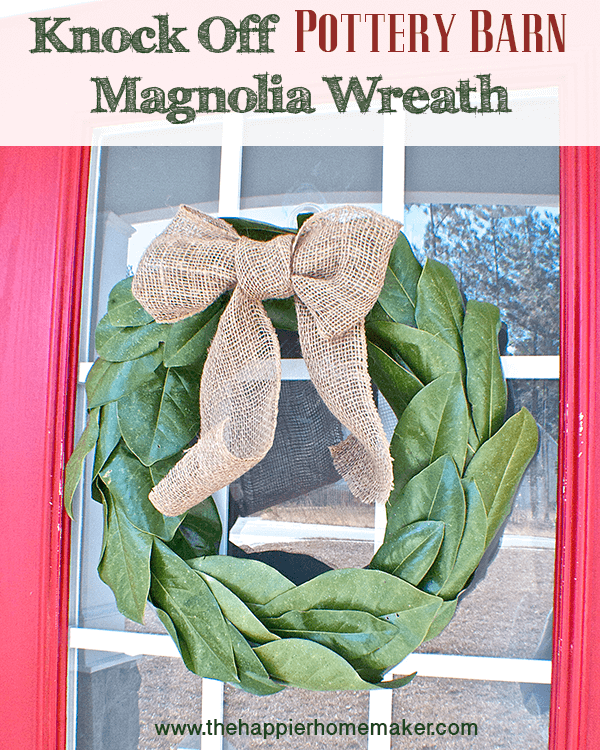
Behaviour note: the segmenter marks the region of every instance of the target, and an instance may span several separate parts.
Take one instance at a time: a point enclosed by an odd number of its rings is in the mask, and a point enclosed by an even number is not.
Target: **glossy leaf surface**
[[[226,297],[222,296],[205,310],[200,313],[172,324],[166,339],[164,354],[164,367],[179,367],[196,364],[205,358],[207,350],[216,331],[221,314],[227,301]]]
[[[503,424],[506,410],[507,390],[502,370],[498,346],[498,335],[501,325],[498,307],[484,302],[468,301],[463,329],[464,349],[467,371],[466,385],[468,399],[471,404],[474,423],[480,442],[488,440]]]
[[[152,554],[152,575],[150,593],[152,603],[168,614],[176,631],[181,653],[187,667],[198,675],[226,681],[237,679],[237,672],[229,630],[217,602],[205,581],[165,545],[155,539]]]
[[[377,617],[388,614],[427,605],[433,602],[440,603],[438,599],[423,592],[400,579],[378,570],[352,569],[328,571],[309,581],[274,597],[261,607],[253,608],[258,617],[276,617],[292,610],[322,609],[335,610],[354,610],[367,612]]]
[[[439,554],[420,583],[420,587],[432,594],[438,594],[452,572],[464,529],[466,509],[464,491],[454,462],[450,456],[445,455],[436,460],[409,481],[397,498],[388,507],[388,522],[386,530],[386,538],[394,538],[401,530],[418,521],[435,521],[442,522],[444,526],[444,535]]]
[[[475,483],[471,481],[463,481],[466,504],[466,515],[464,531],[452,571],[448,579],[439,593],[444,599],[453,599],[462,590],[477,566],[483,555],[486,546],[487,524],[487,518],[483,501]]]
[[[142,383],[151,378],[154,372],[162,362],[162,346],[155,351],[142,357],[130,361],[114,363],[100,359],[96,360],[89,373],[86,382],[86,389],[89,409],[120,399],[123,396],[136,390]]]
[[[443,603],[441,599],[432,598],[430,602],[401,611],[391,613],[385,617],[398,628],[398,634],[386,644],[368,655],[355,661],[353,666],[364,675],[376,680],[388,669],[390,664],[397,664],[416,649],[423,641],[433,622],[438,611]]]
[[[443,375],[454,372],[464,374],[465,368],[463,357],[450,346],[435,336],[425,331],[397,323],[381,321],[368,324],[367,329],[370,337],[385,351],[392,356],[397,355],[404,361],[419,380],[423,383],[429,383]]]
[[[412,398],[424,385],[417,378],[376,345],[368,341],[367,345],[369,369],[371,375],[397,417],[399,418]]]
[[[469,465],[465,474],[465,479],[474,481],[481,495],[487,514],[487,526],[486,547],[492,539],[510,510],[512,499],[519,482],[537,447],[538,437],[537,424],[529,412],[524,408],[509,419],[497,433],[479,448]]]
[[[262,303],[275,328],[295,331],[298,327],[295,305],[293,298],[277,299],[266,300]]]
[[[254,648],[255,652],[270,674],[288,685],[311,690],[362,690],[377,687],[398,687],[409,682],[413,676],[377,685],[362,680],[349,663],[337,654],[315,642],[297,639],[283,639]]]
[[[112,401],[101,407],[99,436],[96,449],[93,472],[93,477],[96,477],[121,439],[121,432],[118,424],[117,411],[117,402]]]
[[[425,264],[418,285],[415,318],[419,328],[430,333],[443,341],[458,353],[462,354],[462,340],[461,336],[464,313],[462,297],[452,273],[448,267],[432,259],[428,259]]]
[[[225,618],[235,626],[237,630],[256,644],[267,643],[280,637],[270,631],[232,591],[213,577],[203,573],[198,573],[207,583],[217,602]]]
[[[265,223],[238,217],[223,217],[223,220],[232,226],[241,236],[245,236],[255,240],[268,241],[279,235],[286,234],[296,235],[294,230]]]
[[[211,556],[189,561],[189,565],[195,569],[211,575],[229,588],[249,606],[266,604],[277,595],[296,587],[292,582],[273,568],[259,561],[221,556]]]
[[[364,612],[331,610],[294,610],[273,618],[264,618],[265,626],[282,638],[303,638],[317,642],[333,650],[351,663],[358,658],[365,657],[384,645],[397,635],[398,631],[396,627],[388,622]]]
[[[417,295],[417,286],[421,272],[421,266],[415,257],[404,234],[400,233],[392,249],[386,273],[385,282],[378,300],[381,306],[393,321],[411,326],[415,325],[415,310]]]
[[[141,531],[151,534],[161,539],[170,540],[178,527],[181,519],[177,517],[165,517],[149,502],[148,495],[153,487],[149,469],[141,464],[125,447],[119,446],[112,455],[99,475],[111,494],[118,509],[124,513],[132,524]]]
[[[450,622],[455,613],[458,601],[455,599],[450,601],[445,601],[441,606],[437,612],[428,631],[423,640],[426,642],[438,636]]]
[[[108,305],[108,318],[112,326],[119,327],[139,326],[154,322],[153,317],[147,312],[133,296],[131,290],[133,277],[127,277],[115,285],[109,294]]]
[[[99,434],[99,409],[95,408],[89,412],[87,424],[68,461],[65,470],[64,495],[64,504],[66,512],[72,517],[72,502],[75,491],[81,478],[85,457],[95,448]]]
[[[137,327],[115,327],[110,324],[109,318],[106,314],[99,322],[96,328],[95,337],[96,350],[101,358],[111,362],[121,362],[138,358],[156,350],[161,342],[165,342],[171,326],[163,324],[153,323]]]
[[[238,677],[232,684],[237,684],[245,691],[255,695],[271,695],[283,690],[284,686],[273,681],[264,666],[251,647],[244,636],[234,627],[231,622],[227,621],[229,633],[231,640]]]
[[[460,471],[464,468],[470,424],[470,418],[460,375],[456,373],[442,376],[426,386],[416,394],[400,418],[391,443],[391,450],[394,457],[394,489],[390,498],[394,499],[403,488],[406,482],[439,458],[447,454],[451,456]]]
[[[118,403],[118,414],[120,430],[130,450],[147,466],[177,453],[188,445],[200,428],[199,405],[199,379],[197,373],[183,369],[169,369],[159,368],[153,376],[142,384],[136,391],[121,398]]]
[[[389,535],[373,557],[369,567],[379,569],[399,577],[415,586],[419,584],[434,562],[440,549],[444,535],[444,522],[425,520],[409,524],[400,529],[394,534]]]
[[[142,623],[150,584],[150,555],[152,547],[152,536],[134,527],[115,503],[110,500],[107,503],[108,515],[105,536],[105,546],[98,570],[100,577],[113,591],[120,612],[133,621]]]

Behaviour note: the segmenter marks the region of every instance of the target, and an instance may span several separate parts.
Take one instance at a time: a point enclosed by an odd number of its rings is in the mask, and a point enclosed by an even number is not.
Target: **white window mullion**
[[[207,721],[211,720],[213,728],[214,734],[210,735],[203,735],[201,741],[201,746],[202,750],[222,750],[224,745],[224,735],[217,731],[214,722],[223,723],[224,713],[224,683],[213,679],[203,678],[202,683],[201,718],[203,727]]]
[[[371,690],[369,694],[369,725],[371,726],[375,723],[379,724],[384,723],[388,728],[392,721],[392,711],[393,691],[389,689],[382,689],[380,690]],[[387,732],[380,734],[369,734],[367,744],[368,750],[390,750],[391,746],[391,737]]]
[[[223,117],[222,134],[218,216],[239,216],[241,199],[241,184],[244,118],[242,114],[230,112]]]
[[[383,134],[382,196],[382,213],[390,218],[403,222],[404,218],[405,188],[405,119],[404,108],[395,113],[384,115]]]
[[[433,677],[449,679],[463,679],[490,682],[500,682],[549,684],[551,675],[551,662],[548,660],[421,653],[413,653],[388,672],[386,679],[416,671],[421,677]],[[137,656],[143,655],[181,658],[170,635],[73,627],[70,630],[70,640],[69,645],[71,649],[88,649]],[[212,690],[216,681],[208,680],[208,689]],[[218,718],[215,714],[208,718]]]
[[[223,117],[220,172],[218,216],[238,216],[240,212],[242,163],[244,121],[243,114],[229,113]],[[210,719],[222,722],[224,713],[224,686],[222,682],[204,678],[202,682],[202,695],[201,710],[203,723]],[[212,494],[222,523],[222,535],[218,553],[226,556],[228,548],[229,489],[226,487]],[[202,750],[223,750],[223,735],[215,734],[211,736],[203,736],[201,743]]]

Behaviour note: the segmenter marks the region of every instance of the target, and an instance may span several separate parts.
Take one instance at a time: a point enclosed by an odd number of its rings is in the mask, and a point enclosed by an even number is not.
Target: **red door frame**
[[[68,621],[69,524],[62,507],[62,471],[65,457],[71,450],[77,376],[78,340],[89,148],[4,148],[0,148],[0,367],[0,498],[2,513],[0,548],[0,595],[3,623],[0,650],[0,713],[2,725],[0,744],[8,750],[53,750],[65,747]]]
[[[0,148],[0,243],[2,263],[0,274],[0,352],[0,420],[3,436],[0,452],[0,493],[3,517],[0,545],[0,587],[4,624],[0,659],[2,743],[8,750],[63,750],[65,743],[69,525],[62,506],[62,468],[72,443],[87,185],[90,151],[85,148],[4,148]],[[600,218],[600,149],[593,147],[561,147],[562,297],[561,434],[556,572],[555,660],[550,728],[552,750],[592,750],[600,736],[600,686],[593,677],[600,672],[600,649],[594,647],[594,623],[600,623],[600,561],[593,548],[600,536],[600,452],[595,436],[600,435],[600,317],[596,311],[600,295]]]
[[[558,500],[553,682],[550,727],[552,750],[580,750],[597,748],[600,741],[600,654],[598,630],[600,626],[600,508],[600,318],[598,311],[600,295],[600,147],[562,147],[561,154],[561,414],[559,457]]]

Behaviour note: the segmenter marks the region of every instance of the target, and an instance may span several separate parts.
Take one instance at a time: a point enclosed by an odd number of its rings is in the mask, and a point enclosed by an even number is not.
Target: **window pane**
[[[558,400],[557,381],[512,381],[510,409],[516,411],[523,404],[532,411],[540,429],[540,449],[523,480],[497,556],[482,567],[488,573],[460,603],[454,622],[421,650],[440,653],[547,658],[543,638],[552,602]],[[438,202],[408,206],[406,231],[421,259],[428,255],[450,265],[466,295],[498,304],[507,323],[507,354],[555,354],[558,350],[558,217],[556,209],[514,205],[478,206]],[[141,251],[168,222],[178,204],[184,202],[216,214],[218,202],[220,148],[113,148],[103,151],[95,315],[102,316],[109,288],[134,268]],[[246,147],[243,152],[242,213],[258,220],[293,226],[298,213],[349,201],[381,208],[381,147]],[[130,724],[140,728],[139,748],[196,747],[198,738],[157,738],[154,721],[182,723],[199,721],[200,679],[189,673],[179,660],[146,657],[139,659],[90,651],[80,653],[81,680],[79,689],[82,727],[110,723],[112,707],[118,696],[129,713],[121,735],[127,738]],[[301,573],[311,576],[309,566],[365,567],[372,556],[373,542],[358,538],[348,540],[331,538],[327,526],[347,526],[373,532],[374,508],[356,502],[334,476],[317,486],[274,498],[274,473],[261,480],[271,493],[232,487],[233,510],[260,522],[283,521],[323,526],[323,532],[299,542],[261,544],[252,548],[255,553],[286,550],[307,555]],[[471,704],[481,728],[475,747],[511,747],[510,741],[528,749],[546,746],[545,723],[527,714],[518,685],[438,680],[418,677],[411,686],[395,692],[394,716],[412,711],[418,720],[462,719]],[[270,698],[257,698],[226,687],[225,715],[232,722],[244,717],[270,720],[367,721],[368,694],[363,693],[316,694],[291,689]],[[100,549],[102,512],[87,498],[80,626],[165,632],[154,614],[148,611],[144,627],[135,625],[117,613],[112,595],[94,572]],[[463,184],[432,180],[412,183],[410,153],[407,180],[415,190],[467,190]],[[307,400],[304,381],[283,383],[284,401]],[[555,192],[553,181],[530,183],[512,182],[513,191]],[[258,738],[232,737],[228,741],[238,750],[260,743]],[[293,337],[282,335],[283,356],[298,357]],[[315,747],[315,738],[287,737],[278,743]],[[303,460],[308,473],[315,475],[320,458],[309,451]],[[506,189],[502,179],[490,186],[474,180],[470,190]],[[322,437],[338,428],[310,417]],[[365,748],[367,737],[343,738],[351,748]],[[426,750],[432,740],[412,738],[409,746]],[[296,422],[310,422],[304,408],[296,409]],[[319,737],[319,745],[339,745],[339,738]],[[426,156],[443,167],[441,150]],[[287,446],[285,455],[297,459],[299,448]],[[299,472],[289,471],[289,484],[294,485]],[[406,741],[395,737],[392,747],[403,747]],[[513,169],[519,157],[511,152],[508,157]],[[112,739],[100,747],[118,750]],[[87,747],[83,729],[78,750]],[[135,749],[137,738],[122,747]],[[340,437],[332,434],[330,445]]]
[[[508,750],[516,747],[531,750],[542,750],[548,746],[547,728],[547,718],[529,713],[523,705],[522,694],[519,685],[511,683],[423,678],[404,689],[394,691],[392,719],[402,730],[403,722],[411,723],[413,736],[392,736],[392,750],[427,750],[431,748],[457,748],[467,747],[479,750]],[[425,723],[425,736],[415,736],[415,723]],[[436,728],[438,724],[446,724],[445,728],[440,726],[440,731],[446,730],[446,735],[437,735]],[[477,734],[475,738],[473,727],[461,726],[470,723],[477,724]],[[427,736],[427,723],[434,724],[430,729],[435,735]]]
[[[506,353],[524,355],[558,355],[559,335],[559,212],[553,208],[518,206],[481,206],[432,203],[407,205],[406,232],[419,258],[429,257],[449,265],[466,297],[486,301],[498,306],[507,329]]]
[[[435,147],[406,147],[406,168],[405,189],[408,202],[459,202],[460,199],[440,196],[480,194],[478,199],[463,197],[461,202],[478,203],[504,202],[513,203],[523,201],[531,203],[531,197],[544,195],[553,199],[551,203],[542,202],[541,205],[558,205],[559,181],[559,160],[558,147]],[[503,195],[511,200],[501,201],[480,196]]]
[[[174,214],[167,209],[177,208],[180,204],[203,205],[205,211],[216,211],[217,207],[219,183],[220,147],[110,147],[103,149],[99,195],[99,212],[112,212],[132,222],[142,221],[145,213],[152,212],[152,218],[164,218],[156,214],[162,210],[166,218]]]
[[[295,225],[295,215],[306,210],[321,210],[334,204],[355,203],[373,205],[381,205],[382,151],[381,147],[244,147],[241,193],[241,206],[247,216],[264,217],[264,213],[249,212],[256,208],[283,209],[282,218],[267,221],[278,221],[286,225]]]

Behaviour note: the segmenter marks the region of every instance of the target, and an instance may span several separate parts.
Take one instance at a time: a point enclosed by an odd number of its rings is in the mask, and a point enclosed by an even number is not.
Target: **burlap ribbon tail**
[[[226,290],[234,290],[222,315],[203,370],[200,395],[201,434],[198,441],[150,493],[150,500],[164,515],[179,515],[245,473],[265,456],[274,441],[281,377],[281,368],[278,338],[261,300],[294,296],[301,348],[311,379],[327,407],[350,432],[349,438],[330,448],[335,466],[355,496],[365,502],[386,501],[392,487],[392,468],[389,448],[373,398],[368,370],[364,318],[376,301],[383,284],[388,259],[401,225],[368,209],[349,205],[316,214],[304,223],[297,235],[281,235],[265,243],[241,237],[228,223],[183,205],[169,226],[148,246],[133,280],[133,295],[158,322],[175,322],[204,310]]]

